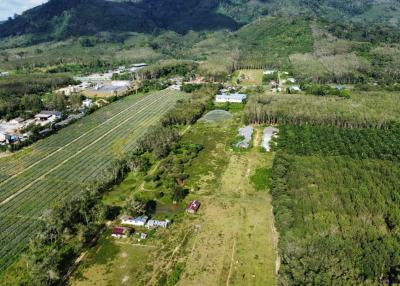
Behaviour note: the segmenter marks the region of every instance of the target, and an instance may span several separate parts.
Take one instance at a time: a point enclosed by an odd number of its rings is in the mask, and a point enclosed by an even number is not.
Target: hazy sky
[[[24,11],[28,9],[39,5],[47,1],[48,0],[0,0],[0,20],[6,20],[9,16],[13,16],[16,13],[20,14]]]

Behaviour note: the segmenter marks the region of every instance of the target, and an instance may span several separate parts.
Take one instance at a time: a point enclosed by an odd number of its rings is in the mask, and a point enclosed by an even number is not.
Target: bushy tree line
[[[171,111],[167,113],[162,123],[165,125],[173,125],[177,124],[182,125],[187,125],[192,124],[200,118],[204,112],[206,108],[205,104],[199,101],[189,100],[184,100],[179,103],[177,107]]]
[[[188,99],[182,100],[177,103],[176,107],[167,113],[164,118],[162,122],[164,126],[171,125],[189,125],[195,123],[213,103],[212,102],[215,95],[220,87],[219,85],[211,84],[203,84],[199,85],[194,85],[197,87],[188,89],[186,92],[193,92],[192,96]]]
[[[151,91],[152,90],[162,90],[168,87],[169,84],[167,80],[163,79],[147,79],[140,81],[137,91],[140,92],[146,93]]]
[[[188,194],[189,190],[185,188],[184,182],[189,177],[185,170],[198,155],[203,148],[203,145],[195,144],[178,143],[172,146],[170,154],[166,158],[162,160],[156,174],[146,177],[146,181],[160,190],[161,197],[168,192],[173,201],[180,202]]]
[[[301,124],[324,125],[348,128],[376,128],[385,129],[395,125],[399,122],[397,115],[399,111],[395,94],[386,93],[374,94],[360,94],[352,93],[350,99],[333,96],[320,96],[316,97],[308,95],[298,94],[281,95],[279,96],[270,95],[254,96],[250,97],[244,111],[244,119],[246,123],[287,124]]]
[[[318,96],[323,96],[332,95],[345,98],[350,98],[350,93],[348,90],[340,88],[341,87],[332,87],[328,85],[324,85],[306,84],[302,84],[301,87],[306,93]]]
[[[165,61],[158,64],[154,65],[141,69],[136,73],[136,77],[140,80],[160,78],[164,77],[177,75],[184,76],[191,72],[195,71],[197,67],[196,63],[192,61],[179,61]]]
[[[96,190],[85,190],[80,191],[80,195],[69,200],[65,200],[54,207],[45,213],[40,221],[41,227],[38,233],[30,242],[27,258],[27,267],[29,275],[31,278],[31,285],[53,285],[59,282],[65,274],[66,268],[65,266],[71,264],[73,259],[78,255],[83,248],[95,235],[100,229],[106,215],[107,210],[99,201],[100,193]]]
[[[166,127],[159,125],[161,126],[156,126],[152,128],[138,141],[137,146],[138,150],[142,152],[154,152],[155,156],[159,158],[163,157],[168,154],[172,145],[173,144],[179,141],[180,137],[178,130],[172,127]]]

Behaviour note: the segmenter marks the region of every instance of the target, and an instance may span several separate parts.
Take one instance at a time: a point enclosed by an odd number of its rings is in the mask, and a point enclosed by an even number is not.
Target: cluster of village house
[[[145,229],[167,228],[171,222],[168,220],[159,220],[151,219],[147,216],[143,215],[144,216],[132,217],[125,215],[123,215],[120,219],[120,226],[115,226],[112,230],[111,236],[117,238],[125,238],[129,235],[135,232],[135,228],[138,228],[142,230]],[[189,213],[193,214],[197,212],[200,206],[200,202],[196,200],[191,201],[186,210]],[[142,232],[138,232],[139,236],[139,240],[143,240],[147,238],[147,233],[140,231]]]
[[[79,77],[74,77],[74,79],[81,82],[80,84],[76,85],[71,85],[67,87],[59,89],[55,92],[65,94],[67,97],[73,93],[81,93],[87,97],[104,97],[116,95],[121,95],[127,92],[132,83],[132,80],[112,80],[113,76],[128,73],[132,74],[140,69],[145,67],[148,65],[144,63],[133,64],[131,67],[121,66],[114,70],[107,71],[106,73],[100,73],[92,74],[87,76]]]
[[[301,90],[300,86],[296,85],[296,79],[292,77],[289,77],[289,73],[284,71],[282,72],[274,70],[267,70],[262,73],[265,75],[272,75],[276,74],[277,79],[276,80],[272,80],[270,81],[271,91],[275,93],[277,92],[281,92],[283,89],[283,85],[287,84],[287,89],[292,92],[300,92]]]
[[[5,145],[12,144],[18,142],[23,142],[30,138],[33,135],[32,132],[24,132],[25,129],[32,124],[43,127],[48,126],[50,127],[39,131],[39,136],[46,136],[53,132],[54,128],[61,128],[66,126],[72,122],[81,118],[85,115],[84,110],[86,108],[90,108],[93,104],[92,99],[87,99],[82,102],[82,108],[80,113],[76,114],[69,114],[63,121],[61,112],[55,111],[44,110],[35,115],[32,119],[15,118],[8,121],[0,120],[0,145]]]
[[[283,85],[286,85],[288,90],[292,92],[300,92],[301,90],[300,86],[296,85],[296,78],[290,77],[288,72],[281,72],[273,70],[267,70],[262,72],[265,75],[272,75],[276,74],[276,80],[271,80],[269,83],[272,92],[276,93],[277,92],[281,92],[283,89]],[[247,98],[247,94],[239,93],[235,92],[235,87],[228,87],[220,91],[220,94],[216,95],[215,100],[218,103],[243,103]]]
[[[70,123],[83,117],[85,108],[91,108],[94,104],[92,99],[88,98],[82,102],[82,108],[80,113],[68,115],[65,119],[61,121],[61,113],[58,111],[42,111],[34,116],[34,118],[25,120],[22,118],[17,118],[7,121],[0,121],[0,146],[12,144],[18,142],[23,142],[29,139],[33,134],[30,132],[23,132],[31,123],[40,126],[51,126],[51,128],[42,129],[39,133],[40,136],[46,136],[52,133],[55,128],[62,128]],[[120,95],[127,91],[132,82],[126,81],[112,80],[113,74],[119,74],[128,72],[133,73],[142,68],[148,65],[145,63],[139,63],[128,67],[122,66],[117,69],[109,71],[103,74],[94,74],[84,77],[75,77],[74,79],[81,82],[79,85],[70,86],[53,91],[68,96],[74,93],[81,93],[87,97],[106,97],[112,95]],[[10,72],[0,72],[0,76],[8,76]]]

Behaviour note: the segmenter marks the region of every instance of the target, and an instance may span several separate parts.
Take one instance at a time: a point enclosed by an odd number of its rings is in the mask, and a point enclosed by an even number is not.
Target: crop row
[[[152,98],[147,97],[143,98],[143,96],[132,96],[105,107],[100,111],[90,115],[82,119],[78,122],[72,125],[67,127],[57,134],[43,140],[39,141],[29,148],[21,152],[21,154],[16,154],[11,157],[0,159],[0,174],[12,175],[19,172],[25,168],[50,154],[61,147],[62,147],[83,135],[102,124],[107,125],[112,125],[112,120],[119,118],[132,109],[136,105],[141,105]]]
[[[29,167],[21,172],[18,176],[0,184],[1,191],[0,192],[0,202],[12,194],[31,182],[31,180],[45,174],[53,168],[59,165],[66,160],[68,160],[78,152],[80,152],[90,144],[94,142],[111,130],[128,119],[134,122],[137,120],[141,120],[143,115],[136,112],[158,105],[159,98],[154,95],[145,98],[145,100],[140,102],[140,105],[132,105],[129,111],[113,118],[109,122],[94,129],[87,133],[85,133],[78,139],[72,142],[67,139],[65,144],[71,144],[69,145],[64,145],[63,149],[59,149],[38,162],[34,167]],[[61,133],[66,135],[68,139],[68,129]],[[101,153],[96,155],[101,155]]]

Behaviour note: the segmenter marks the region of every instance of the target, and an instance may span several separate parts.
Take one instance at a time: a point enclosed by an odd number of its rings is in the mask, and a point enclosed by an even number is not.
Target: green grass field
[[[155,124],[183,95],[172,91],[161,91],[144,95],[130,96],[108,106],[70,126],[62,130],[57,134],[36,143],[22,153],[0,159],[0,239],[1,243],[0,258],[0,271],[8,266],[26,246],[30,236],[34,233],[39,218],[45,209],[49,208],[57,201],[76,195],[80,188],[88,184],[94,183],[110,165],[113,160],[121,157],[134,146],[137,139],[146,132],[147,128]]]
[[[71,280],[71,285],[171,285],[174,274],[179,273],[179,281],[177,285],[198,285],[198,281],[203,281],[202,285],[275,285],[276,251],[277,236],[274,231],[269,182],[258,178],[271,169],[274,153],[260,153],[256,147],[248,152],[236,152],[230,149],[230,142],[235,138],[240,121],[241,112],[236,112],[233,119],[215,124],[197,123],[184,134],[181,143],[201,144],[204,148],[185,171],[189,176],[185,184],[191,190],[189,195],[175,212],[173,224],[167,229],[154,232],[145,243],[147,246],[138,246],[133,238],[119,240],[111,239],[108,232],[96,247],[90,250],[88,256]],[[144,190],[140,188],[140,178],[131,173],[122,183],[105,196],[104,202],[119,206],[128,193],[147,196],[153,189],[147,184]],[[202,205],[197,215],[188,215],[184,213],[185,204],[194,199],[202,201]],[[151,197],[156,200],[158,211],[163,211],[166,206],[159,198]],[[136,258],[142,262],[133,261],[130,266],[126,254]],[[110,257],[105,261],[102,257]]]
[[[101,285],[109,285],[113,283],[112,285],[143,285],[139,277],[143,276],[148,270],[147,266],[150,255],[155,249],[151,247],[130,244],[123,241],[118,241],[109,237],[110,232],[107,232],[106,234],[89,253],[79,269],[75,274],[72,284],[78,286]]]

